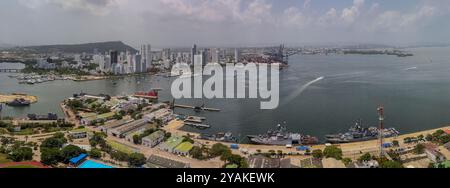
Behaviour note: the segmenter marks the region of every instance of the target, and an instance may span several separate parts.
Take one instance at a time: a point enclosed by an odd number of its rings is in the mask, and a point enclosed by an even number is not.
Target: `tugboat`
[[[267,131],[267,133],[263,135],[248,135],[247,137],[249,138],[250,142],[254,144],[269,145],[289,146],[296,145],[310,145],[317,144],[319,140],[315,137],[307,135],[303,135],[299,133],[295,133],[287,132],[287,128],[282,126],[278,123],[276,130],[271,130]]]
[[[18,107],[23,106],[28,106],[32,103],[31,102],[22,98],[17,98],[12,101],[5,104],[9,106],[14,106]]]
[[[370,140],[377,139],[379,134],[379,128],[375,127],[363,127],[362,125],[362,121],[360,120],[356,120],[354,126],[350,128],[348,132],[329,135],[326,135],[326,141],[329,143],[346,143],[364,141]],[[385,138],[398,136],[401,133],[394,128],[384,128],[383,133]]]

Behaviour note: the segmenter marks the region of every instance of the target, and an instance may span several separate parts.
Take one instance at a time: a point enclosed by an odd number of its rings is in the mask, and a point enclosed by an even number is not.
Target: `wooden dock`
[[[186,105],[174,104],[174,107],[180,108],[193,109],[195,110],[197,108],[194,106]],[[218,109],[212,108],[203,107],[199,107],[202,109],[200,110],[209,111],[218,112],[222,110]]]

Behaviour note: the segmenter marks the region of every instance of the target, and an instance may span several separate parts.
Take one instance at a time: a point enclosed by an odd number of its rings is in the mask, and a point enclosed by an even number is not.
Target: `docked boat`
[[[296,145],[311,145],[319,143],[317,137],[315,137],[307,135],[303,135],[299,133],[294,133],[288,132],[286,127],[284,127],[279,124],[278,123],[276,130],[271,130],[267,131],[267,133],[263,135],[248,135],[247,137],[249,138],[250,142],[254,144],[269,145],[277,145],[281,146]]]
[[[235,137],[233,135],[231,132],[225,132],[227,133],[220,132],[222,133],[212,134],[214,135],[205,134],[201,134],[198,138],[200,139],[214,141],[222,142],[233,143],[237,143],[238,141],[239,140]]]
[[[379,136],[379,128],[375,127],[363,127],[361,120],[357,120],[359,121],[356,121],[354,126],[350,128],[348,132],[329,135],[326,135],[326,141],[329,143],[346,143],[364,141],[377,139]],[[386,128],[382,131],[385,138],[398,136],[401,133],[394,128]]]
[[[32,103],[31,102],[22,98],[17,98],[12,101],[5,104],[7,105],[10,106],[28,106]]]

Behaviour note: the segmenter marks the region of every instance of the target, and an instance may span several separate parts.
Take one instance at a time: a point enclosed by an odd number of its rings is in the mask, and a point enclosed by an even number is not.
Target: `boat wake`
[[[410,70],[414,70],[418,68],[416,67],[411,67],[403,70],[407,71]]]
[[[324,79],[325,78],[323,75],[322,77],[316,78],[316,79],[309,82],[304,85],[298,89],[294,91],[291,95],[289,95],[283,103],[283,105],[284,105],[290,102],[302,94],[307,88],[315,83],[320,81]]]

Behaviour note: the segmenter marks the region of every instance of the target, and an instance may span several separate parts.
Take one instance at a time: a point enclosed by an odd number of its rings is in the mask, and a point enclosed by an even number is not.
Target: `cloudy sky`
[[[401,45],[428,42],[437,42],[450,43],[450,0],[445,0],[0,0],[0,43],[23,45],[74,43],[120,40],[134,46],[147,42],[155,46],[191,46],[192,44],[225,46],[230,45],[256,45],[280,43],[298,44],[372,43]]]

